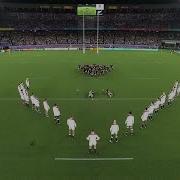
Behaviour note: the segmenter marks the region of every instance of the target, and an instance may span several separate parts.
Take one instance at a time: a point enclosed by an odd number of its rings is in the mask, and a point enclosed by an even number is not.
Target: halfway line
[[[141,97],[143,98],[139,97],[135,98],[131,97],[133,98],[123,97],[125,98],[121,97],[123,98],[94,98],[93,101],[143,101],[157,99],[153,97]],[[92,101],[92,99],[88,98],[55,98],[47,97],[48,100],[57,101]],[[0,101],[17,101],[21,99],[19,98],[14,98],[0,97]],[[177,98],[175,99],[179,101],[180,99],[178,96]],[[42,100],[45,98],[40,98],[38,99]]]

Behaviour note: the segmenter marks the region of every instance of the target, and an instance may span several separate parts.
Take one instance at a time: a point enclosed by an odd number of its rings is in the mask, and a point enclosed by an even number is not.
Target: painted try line
[[[134,160],[134,158],[56,158],[53,160],[58,161],[123,161]]]

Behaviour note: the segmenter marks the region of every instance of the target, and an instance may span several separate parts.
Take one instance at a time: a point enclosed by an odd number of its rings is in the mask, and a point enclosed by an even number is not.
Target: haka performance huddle
[[[109,65],[97,64],[86,64],[84,65],[78,65],[78,70],[85,74],[86,74],[92,77],[97,77],[102,76],[112,71],[113,69],[113,65]]]
[[[161,96],[159,97],[148,106],[145,109],[141,117],[140,117],[142,122],[140,128],[146,128],[147,126],[147,122],[152,120],[154,115],[159,113],[158,112],[162,109],[164,109],[166,105],[171,105],[176,98],[180,93],[180,84],[177,80],[167,96],[164,92],[163,92]],[[30,96],[30,80],[26,77],[25,84],[22,81],[18,86],[18,90],[22,103],[28,107],[31,105],[32,109],[33,110],[39,113],[41,113],[40,106],[41,108],[41,103],[38,97],[36,97],[32,92]],[[129,112],[126,119],[125,120],[125,125],[127,129],[125,133],[121,132],[121,134],[123,134],[126,136],[130,135],[134,135],[134,125],[135,119],[132,112]],[[113,120],[109,130],[110,132],[110,137],[109,142],[111,143],[116,142],[117,144],[118,140],[119,131],[120,129],[117,120]],[[87,138],[86,138],[89,142],[89,153],[94,152],[96,152],[96,147],[97,143],[100,139],[100,138],[93,129],[91,131]],[[77,125],[75,120],[71,115],[71,117],[67,119],[67,123],[69,136],[74,137],[75,137],[75,131],[77,127]],[[54,104],[52,108],[53,116],[54,114],[54,119],[56,124],[60,124],[60,120],[61,114],[60,110],[57,104]],[[46,98],[42,103],[43,109],[44,109],[44,113],[46,117],[49,117],[50,106]],[[92,89],[89,93],[88,97],[93,98],[94,98],[94,92]],[[108,89],[105,91],[109,97],[112,97],[111,91]]]

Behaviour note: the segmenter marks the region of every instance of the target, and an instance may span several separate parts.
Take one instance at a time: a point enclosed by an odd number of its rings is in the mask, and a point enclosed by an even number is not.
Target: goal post
[[[85,54],[85,47],[86,49],[85,44],[85,24],[84,11],[83,12],[83,54]]]
[[[99,54],[99,16],[103,14],[102,13],[104,9],[104,4],[96,4],[96,9],[97,23],[97,33],[96,48],[96,53]]]
[[[104,4],[96,4],[92,5],[78,5],[77,8],[77,15],[82,16],[82,29],[83,33],[82,48],[83,54],[85,54],[86,50],[86,44],[85,33],[86,29],[84,28],[86,28],[85,23],[85,17],[88,16],[96,16],[97,20],[96,31],[97,31],[96,36],[96,52],[98,55],[99,51],[99,16],[102,15],[102,14],[104,10]]]

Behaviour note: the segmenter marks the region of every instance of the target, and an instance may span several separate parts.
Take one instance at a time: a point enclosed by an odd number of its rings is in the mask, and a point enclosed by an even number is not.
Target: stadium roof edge
[[[10,7],[25,8],[36,8],[44,6],[55,7],[60,6],[58,7],[63,7],[68,5],[68,6],[71,4],[36,4],[28,3],[30,4],[20,3],[0,3],[0,7]],[[70,5],[75,7],[77,5],[74,4],[72,4]]]
[[[1,2],[0,5],[0,7],[9,7],[14,8],[12,7],[21,8],[42,8],[44,6],[51,8],[58,8],[56,7],[62,8],[66,6],[71,6],[75,8],[78,5],[76,4],[47,4],[41,3],[37,4],[27,3],[15,3],[5,2]],[[125,8],[129,8],[127,7],[136,8],[151,8],[155,9],[162,8],[180,8],[180,3],[164,4],[121,4],[107,3],[105,6],[107,10],[109,6],[115,6],[118,8],[116,9]]]

